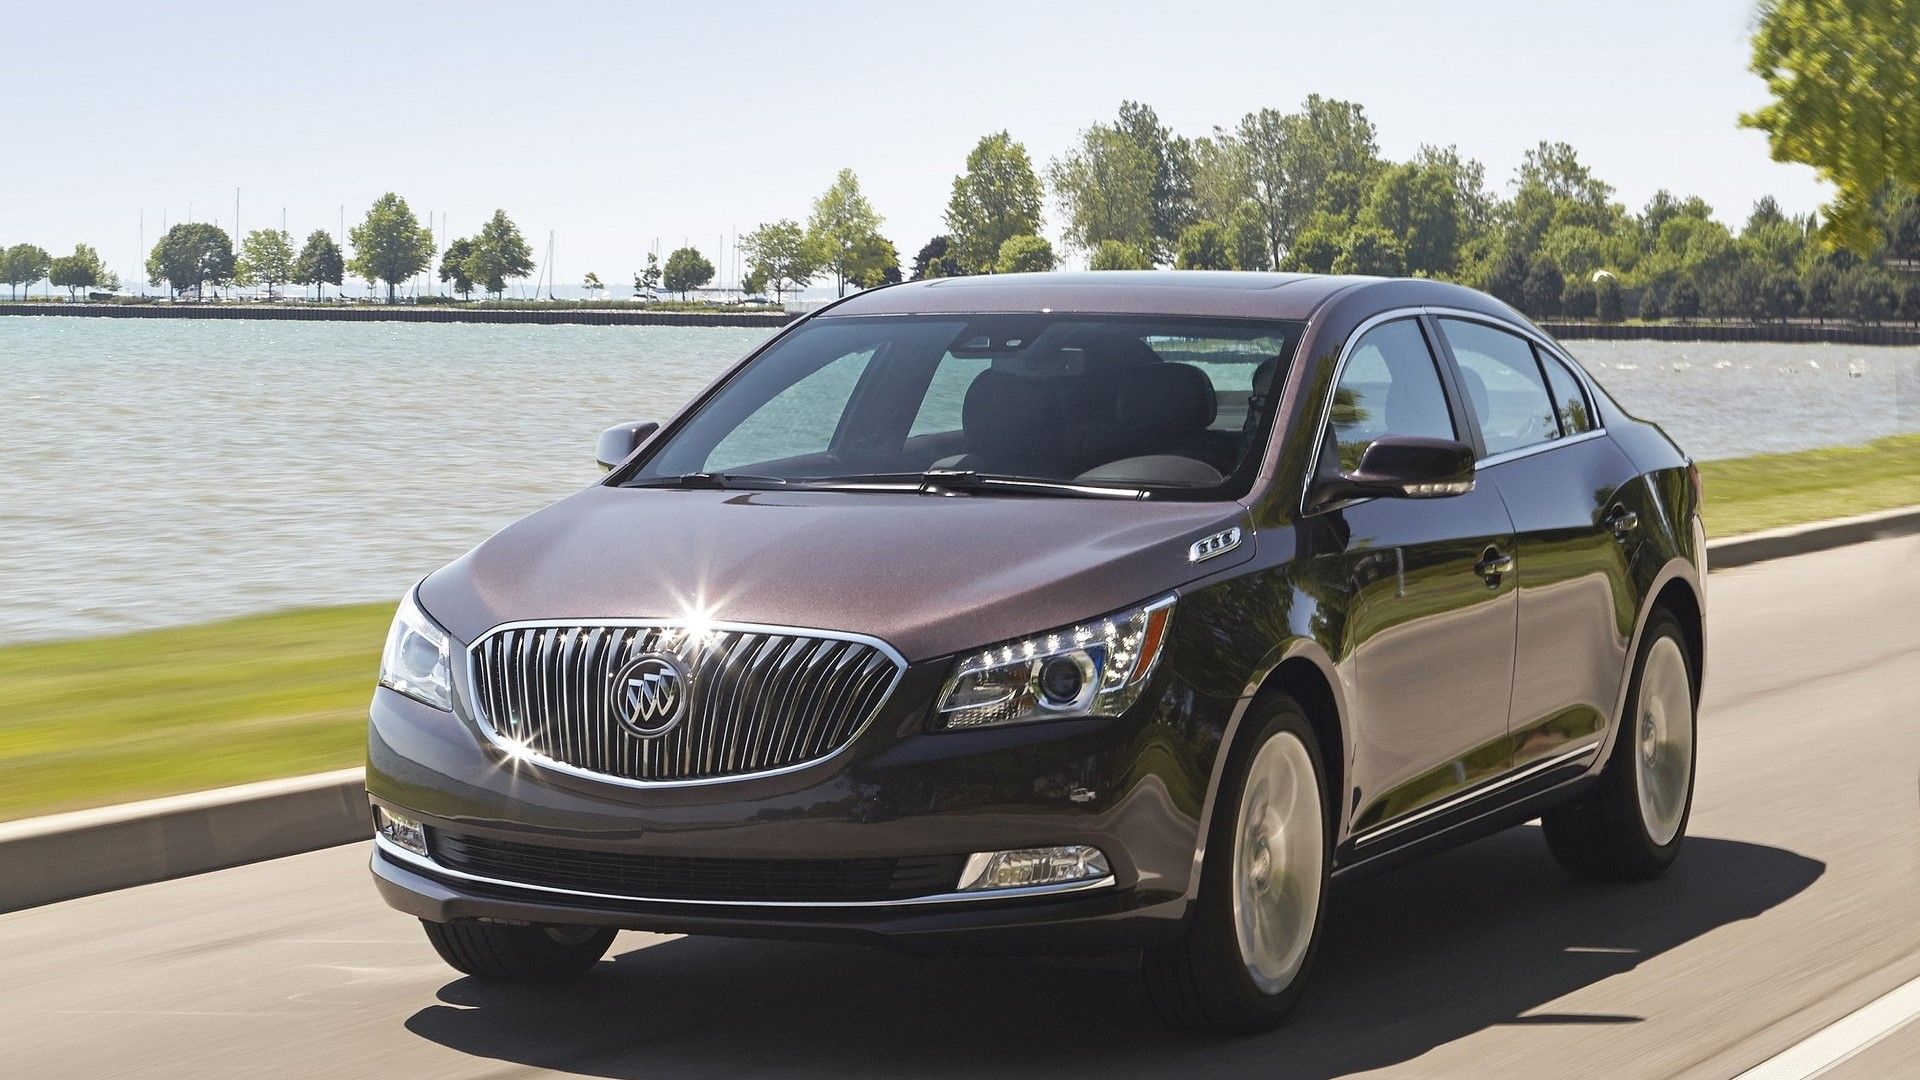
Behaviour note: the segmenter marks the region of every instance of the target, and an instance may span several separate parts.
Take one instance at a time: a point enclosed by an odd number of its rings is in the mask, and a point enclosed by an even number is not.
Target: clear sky
[[[89,241],[132,283],[143,211],[150,245],[166,220],[211,219],[231,229],[237,186],[242,229],[285,223],[295,235],[350,222],[387,189],[469,233],[497,206],[508,210],[540,253],[555,230],[557,280],[576,283],[588,269],[621,288],[657,238],[664,252],[689,240],[718,262],[721,238],[776,217],[800,218],[841,166],[855,168],[904,257],[938,231],[951,179],[979,135],[1006,127],[1042,166],[1126,98],[1149,102],[1176,131],[1197,136],[1264,105],[1289,110],[1312,91],[1363,103],[1389,157],[1408,157],[1421,143],[1456,144],[1504,188],[1524,150],[1542,139],[1565,140],[1636,209],[1660,186],[1702,195],[1732,224],[1767,192],[1791,211],[1813,210],[1824,197],[1809,168],[1771,162],[1763,134],[1736,128],[1737,113],[1764,101],[1764,85],[1746,70],[1751,0],[1287,3],[964,2],[939,4],[563,3],[157,5],[0,0],[0,157],[10,165],[0,195],[0,244],[32,241],[57,253]]]

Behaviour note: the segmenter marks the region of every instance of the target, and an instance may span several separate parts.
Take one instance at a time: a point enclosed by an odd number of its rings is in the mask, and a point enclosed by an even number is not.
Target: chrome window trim
[[[1605,435],[1606,429],[1592,403],[1598,399],[1596,387],[1586,370],[1543,334],[1496,316],[1480,312],[1442,306],[1420,305],[1390,309],[1371,316],[1356,327],[1342,344],[1315,430],[1313,448],[1306,474],[1302,482],[1298,508],[1303,517],[1317,512],[1308,506],[1314,478],[1318,473],[1321,453],[1330,423],[1334,394],[1350,357],[1361,338],[1379,325],[1396,320],[1426,316],[1474,321],[1515,334],[1542,349],[1572,372],[1588,398],[1588,406],[1596,422],[1595,428],[1577,435],[1559,438],[1481,458],[1476,461],[1476,470]],[[1371,501],[1373,497],[1348,500],[1333,505],[1348,506]],[[1446,364],[1446,359],[1435,352],[1433,358],[1436,364]]]
[[[1557,765],[1570,763],[1597,751],[1603,740],[1595,739],[1508,773],[1355,835],[1351,841],[1355,848],[1371,843],[1396,831],[1529,778]]]
[[[822,909],[905,907],[978,901],[1020,899],[1088,891],[1114,886],[1117,879],[1112,875],[1087,881],[961,893],[955,892],[916,897],[873,901],[760,901],[664,899],[567,889],[477,875],[444,867],[427,857],[413,853],[376,834],[374,838],[377,850],[396,863],[421,869],[437,875],[475,883],[569,897],[637,903],[701,907]]]
[[[471,718],[490,746],[510,762],[522,762],[579,779],[628,788],[651,790],[710,786],[786,775],[829,762],[848,750],[864,735],[891,699],[908,666],[903,656],[886,641],[869,635],[804,627],[714,620],[701,623],[710,630],[779,635],[854,642],[874,648],[892,662],[896,673],[872,711],[864,718],[842,745],[822,756],[772,769],[680,780],[640,780],[589,770],[508,744],[488,720],[478,692],[477,656],[480,645],[495,634],[512,630],[566,628],[687,628],[695,619],[550,618],[504,622],[488,628],[467,644],[463,696]]]

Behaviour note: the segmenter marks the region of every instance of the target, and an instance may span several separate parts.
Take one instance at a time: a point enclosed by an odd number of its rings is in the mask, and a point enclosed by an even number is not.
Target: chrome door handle
[[[1503,576],[1512,572],[1516,561],[1512,555],[1503,553],[1492,547],[1488,547],[1474,567],[1476,573],[1486,580],[1489,586],[1497,588]]]
[[[1626,541],[1638,525],[1639,517],[1636,512],[1617,504],[1602,521],[1602,525],[1612,533],[1616,540]]]

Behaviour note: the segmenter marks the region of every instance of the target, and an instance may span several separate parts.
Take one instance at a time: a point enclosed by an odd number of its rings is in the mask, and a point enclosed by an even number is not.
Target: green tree
[[[1041,225],[1043,192],[1026,149],[1005,131],[983,136],[967,156],[965,171],[955,178],[944,218],[954,255],[977,272],[992,270],[1004,243],[1012,237],[1039,233]]]
[[[1826,215],[1825,233],[1833,240],[1865,255],[1880,243],[1873,223],[1873,202],[1890,182],[1920,188],[1920,4],[1920,0],[1763,0],[1752,44],[1751,70],[1765,80],[1772,102],[1740,118],[1743,125],[1766,131],[1774,160],[1807,164],[1837,189]]]
[[[1272,268],[1258,207],[1249,200],[1236,205],[1226,224],[1227,239],[1231,261],[1234,269],[1245,271],[1264,271]]]
[[[1592,318],[1596,314],[1597,296],[1593,282],[1583,278],[1575,277],[1566,280],[1561,293],[1559,304],[1560,313],[1569,318],[1578,319]]]
[[[815,246],[809,243],[801,226],[790,218],[773,222],[763,224],[742,238],[740,245],[750,272],[761,274],[775,293],[776,298],[783,300],[787,291],[802,288],[821,271]]]
[[[872,243],[884,221],[861,190],[857,176],[851,168],[842,168],[828,190],[814,200],[807,230],[807,239],[821,268],[834,276],[837,296],[844,294],[857,269],[856,258],[874,255],[875,247]]]
[[[351,229],[348,234],[355,252],[348,268],[369,282],[386,282],[388,303],[394,302],[396,285],[430,266],[433,255],[433,238],[429,229],[420,224],[404,199],[390,191],[376,200],[362,222]]]
[[[1228,270],[1234,268],[1228,233],[1224,227],[1213,221],[1199,221],[1187,226],[1179,236],[1175,267],[1185,270]]]
[[[590,298],[596,297],[598,293],[604,289],[603,283],[595,272],[590,271],[585,274],[582,284],[583,290],[587,292]]]
[[[469,275],[468,267],[474,251],[473,240],[462,237],[451,241],[442,256],[437,276],[440,281],[449,284],[453,292],[470,299],[475,283]]]
[[[902,280],[899,254],[892,242],[876,233],[868,233],[854,244],[847,257],[847,281],[859,288],[868,289],[896,283]]]
[[[665,265],[663,281],[666,289],[679,294],[684,301],[689,292],[710,282],[715,274],[715,269],[711,262],[695,248],[685,246],[670,253]]]
[[[1211,135],[1194,140],[1190,148],[1194,216],[1199,219],[1227,222],[1244,206],[1250,205],[1254,194],[1245,149],[1234,134],[1216,127]]]
[[[1095,271],[1132,270],[1150,269],[1152,264],[1145,252],[1138,248],[1118,240],[1105,240],[1095,249],[1089,260],[1089,269]]]
[[[1332,269],[1334,273],[1385,276],[1400,276],[1406,274],[1406,255],[1399,238],[1379,226],[1357,225],[1348,232],[1339,255],[1334,261]]]
[[[1299,112],[1285,115],[1268,108],[1245,116],[1235,135],[1245,161],[1251,197],[1263,217],[1271,263],[1281,266],[1289,248],[1315,215],[1323,212],[1352,220],[1375,171],[1380,167],[1375,129],[1358,104],[1309,95]]]
[[[764,293],[768,289],[769,281],[767,273],[763,268],[750,266],[741,281],[740,286],[743,297],[753,297]]]
[[[0,279],[9,285],[11,298],[17,299],[21,287],[29,287],[46,276],[51,264],[51,258],[44,249],[32,244],[22,243],[11,246],[0,253]]]
[[[316,299],[320,285],[329,284],[338,286],[343,282],[345,267],[344,257],[332,237],[323,230],[317,230],[309,235],[299,254],[290,280],[296,284],[315,287]]]
[[[1384,167],[1375,177],[1358,218],[1359,225],[1379,229],[1398,239],[1404,253],[1405,272],[1432,276],[1452,274],[1459,260],[1459,248],[1466,229],[1455,178],[1440,167],[1411,162]]]
[[[1056,263],[1054,250],[1047,240],[1037,235],[1025,234],[1010,237],[1002,244],[994,266],[995,273],[1045,272],[1053,270]]]
[[[192,289],[197,300],[202,295],[204,286],[226,284],[234,278],[235,260],[231,239],[225,231],[209,223],[184,223],[170,227],[149,254],[146,267],[151,285],[165,281],[176,295]]]
[[[1051,164],[1048,175],[1065,222],[1064,234],[1069,244],[1083,251],[1096,252],[1105,244],[1112,241],[1146,254],[1154,246],[1153,203],[1155,164],[1151,156],[1130,136],[1112,127],[1096,124],[1082,132],[1079,145]]]
[[[78,244],[72,254],[50,260],[47,276],[52,286],[66,288],[69,292],[69,298],[77,300],[79,290],[93,288],[107,283],[110,275],[96,250],[85,244]]]
[[[1560,298],[1565,288],[1564,278],[1551,259],[1543,255],[1534,258],[1529,265],[1527,275],[1520,288],[1520,308],[1528,314],[1536,316],[1549,316],[1557,313]]]
[[[963,275],[966,271],[950,253],[952,249],[951,238],[945,235],[937,235],[929,240],[915,255],[910,272],[910,280],[916,280]]]
[[[466,260],[466,276],[496,296],[503,294],[509,280],[523,279],[533,273],[535,267],[531,249],[518,228],[502,210],[497,210],[472,240],[471,251]]]
[[[1195,219],[1194,160],[1192,144],[1161,124],[1155,110],[1142,102],[1122,101],[1115,129],[1129,138],[1145,153],[1151,163],[1152,177],[1149,189],[1149,218],[1153,242],[1151,253],[1156,263],[1168,261],[1175,252],[1181,232]]]
[[[248,286],[260,285],[267,287],[269,299],[273,297],[278,286],[291,280],[294,273],[295,254],[290,236],[282,230],[254,230],[243,239],[236,267],[236,283]]]

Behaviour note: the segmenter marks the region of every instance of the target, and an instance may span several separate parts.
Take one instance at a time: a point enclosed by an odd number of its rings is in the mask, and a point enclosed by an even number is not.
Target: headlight
[[[439,709],[451,710],[449,635],[424,614],[411,590],[400,604],[386,640],[379,679],[382,685]]]
[[[1074,717],[1117,716],[1136,701],[1162,650],[1175,599],[1170,596],[1139,607],[1063,629],[996,646],[961,657],[938,701],[935,723],[943,729],[962,729]]]

